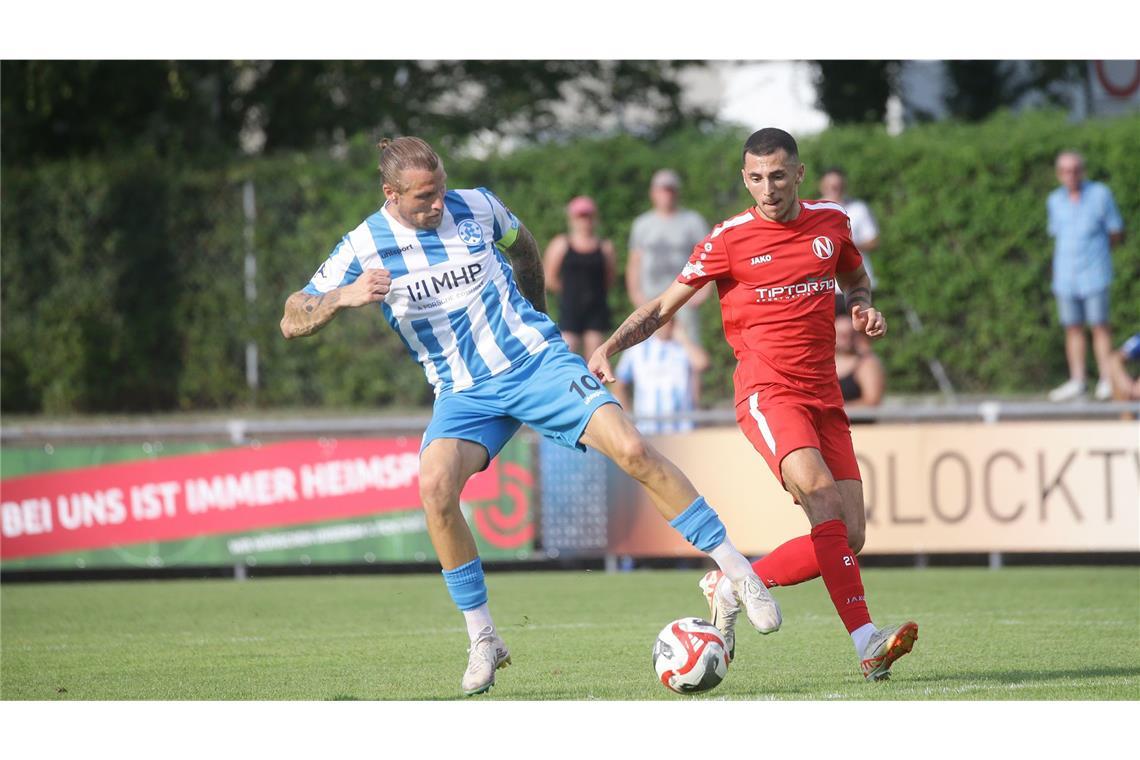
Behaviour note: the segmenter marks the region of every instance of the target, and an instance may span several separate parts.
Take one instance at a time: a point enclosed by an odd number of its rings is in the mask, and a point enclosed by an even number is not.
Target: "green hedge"
[[[174,166],[140,155],[109,163],[69,162],[4,172],[2,190],[2,321],[0,405],[7,412],[117,411],[221,408],[252,403],[244,378],[244,344],[252,337],[261,349],[259,407],[423,405],[432,397],[420,371],[372,308],[343,314],[316,339],[284,342],[277,328],[284,297],[301,287],[342,235],[375,209],[379,195],[371,140],[359,139],[340,157],[318,154],[279,155],[220,170]],[[1065,377],[1062,341],[1049,288],[1051,243],[1045,232],[1044,198],[1054,185],[1052,159],[1068,146],[1085,152],[1091,177],[1110,183],[1126,221],[1127,243],[1114,251],[1113,323],[1119,337],[1140,328],[1140,117],[1072,123],[1058,113],[1001,115],[980,125],[935,124],[916,127],[894,138],[873,127],[838,128],[803,141],[800,151],[809,168],[804,197],[813,197],[819,168],[842,164],[855,193],[869,202],[882,227],[882,246],[873,259],[881,282],[876,301],[891,319],[892,333],[880,346],[894,391],[933,391],[924,357],[939,356],[960,391],[1031,392],[1046,389]],[[563,204],[574,195],[588,192],[599,202],[605,234],[614,238],[623,261],[630,223],[647,206],[646,183],[655,168],[673,166],[685,178],[684,202],[715,222],[749,205],[738,175],[743,130],[680,133],[655,145],[627,136],[526,149],[484,161],[446,160],[452,187],[492,187],[544,242],[564,228]],[[244,301],[241,186],[252,178],[257,195],[258,304],[249,312]],[[731,398],[732,356],[720,335],[719,312],[711,301],[703,309],[703,329],[715,363],[706,377],[705,398],[713,402]],[[926,329],[914,334],[902,316],[904,303],[919,313]],[[629,301],[621,288],[611,295],[616,315],[628,313]]]

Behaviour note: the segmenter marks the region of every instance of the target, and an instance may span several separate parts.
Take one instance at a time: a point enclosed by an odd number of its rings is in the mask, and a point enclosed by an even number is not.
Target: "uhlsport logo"
[[[812,247],[815,256],[824,260],[831,258],[834,253],[834,246],[831,240],[827,237],[823,236],[819,236],[813,240]]]
[[[411,250],[414,245],[410,242],[401,247],[392,247],[378,250],[377,253],[382,260],[387,258],[405,253]]]
[[[484,239],[482,227],[478,223],[471,219],[466,219],[459,223],[457,230],[458,237],[464,244],[470,246],[481,245]]]

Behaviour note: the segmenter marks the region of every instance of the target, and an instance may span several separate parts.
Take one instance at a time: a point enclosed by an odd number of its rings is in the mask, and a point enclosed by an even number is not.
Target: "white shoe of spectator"
[[[1112,399],[1112,387],[1111,382],[1107,379],[1101,378],[1095,387],[1094,398],[1099,401],[1107,401]]]
[[[1075,400],[1084,396],[1087,389],[1086,383],[1082,380],[1070,379],[1060,386],[1052,390],[1048,395],[1048,399],[1053,402],[1063,402]]]

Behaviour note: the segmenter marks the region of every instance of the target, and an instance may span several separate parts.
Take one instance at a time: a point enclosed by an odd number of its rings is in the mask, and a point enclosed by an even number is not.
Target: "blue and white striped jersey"
[[[646,418],[674,416],[695,410],[692,364],[688,354],[678,340],[663,340],[655,335],[623,352],[615,371],[616,379],[624,383],[633,385],[633,413],[639,430],[647,435],[688,431],[694,428],[692,422],[687,420],[661,421]]]
[[[500,373],[545,350],[552,341],[561,340],[558,328],[546,315],[536,310],[517,288],[511,267],[499,247],[507,248],[517,236],[519,221],[486,187],[469,190],[453,190],[446,193],[443,220],[436,230],[419,230],[402,225],[384,206],[344,237],[303,290],[309,294],[321,294],[354,282],[367,268],[385,268],[392,274],[392,288],[381,306],[385,319],[401,338],[410,354],[421,364],[436,393],[461,391]]]

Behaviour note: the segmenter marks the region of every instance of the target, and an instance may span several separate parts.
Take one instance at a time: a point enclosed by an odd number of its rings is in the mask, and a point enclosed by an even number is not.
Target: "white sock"
[[[735,582],[755,573],[749,560],[734,547],[730,540],[726,537],[724,541],[709,552],[710,556],[729,579]]]
[[[862,656],[868,642],[877,629],[871,622],[858,628],[850,634],[856,650],[857,655]]]
[[[488,604],[484,603],[478,607],[463,611],[470,642],[473,644],[485,627],[490,627],[494,630],[494,626],[489,609]]]

